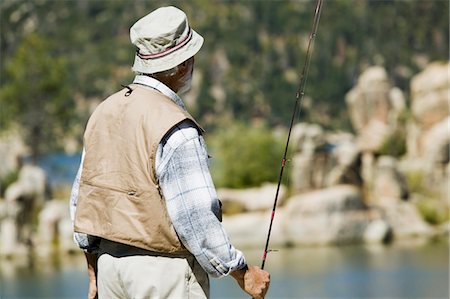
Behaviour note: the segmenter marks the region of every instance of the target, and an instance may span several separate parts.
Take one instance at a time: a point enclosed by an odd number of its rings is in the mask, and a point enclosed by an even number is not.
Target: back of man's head
[[[131,42],[137,47],[133,69],[135,73],[152,74],[170,70],[169,73],[176,73],[176,67],[195,55],[200,49],[203,43],[203,37],[190,28],[186,14],[176,7],[171,6],[159,8],[137,21],[130,29],[130,36]]]

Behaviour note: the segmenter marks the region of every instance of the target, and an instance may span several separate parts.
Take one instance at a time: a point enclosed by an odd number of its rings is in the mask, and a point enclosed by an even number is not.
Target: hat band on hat
[[[136,52],[138,57],[145,60],[157,58],[167,55],[173,52],[182,47],[190,41],[192,37],[193,33],[190,27],[189,28],[188,35],[177,44],[172,47],[165,50],[161,52],[152,54],[141,54],[139,48],[137,48]]]

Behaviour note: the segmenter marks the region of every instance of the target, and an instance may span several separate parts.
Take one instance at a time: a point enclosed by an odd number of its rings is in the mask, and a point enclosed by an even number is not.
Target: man
[[[244,291],[254,298],[263,298],[268,288],[270,279],[268,273],[255,266],[248,266],[242,253],[232,246],[221,223],[221,209],[207,165],[208,156],[201,133],[202,129],[187,111],[178,95],[189,90],[193,71],[194,57],[203,44],[203,38],[190,28],[185,13],[174,7],[164,7],[156,10],[136,22],[130,29],[131,42],[137,47],[133,71],[137,74],[133,83],[108,98],[98,106],[89,119],[84,136],[84,149],[81,164],[71,193],[71,217],[74,222],[75,240],[86,254],[90,279],[89,297],[105,298],[209,298],[209,275],[216,277],[232,275]]]

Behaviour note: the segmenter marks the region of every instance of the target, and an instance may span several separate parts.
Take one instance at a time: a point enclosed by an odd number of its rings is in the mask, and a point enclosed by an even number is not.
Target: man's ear
[[[181,66],[186,67],[188,66],[188,62],[189,64],[192,59],[193,62],[194,58],[195,57],[192,57],[186,60],[180,64]]]

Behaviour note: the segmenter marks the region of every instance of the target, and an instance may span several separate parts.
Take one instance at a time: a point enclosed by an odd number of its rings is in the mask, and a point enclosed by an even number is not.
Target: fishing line
[[[308,45],[306,53],[305,62],[301,74],[300,81],[296,95],[296,99],[294,105],[292,117],[290,123],[288,134],[283,157],[281,162],[281,166],[279,176],[271,217],[266,241],[263,255],[261,269],[264,269],[265,264],[267,256],[271,232],[274,219],[281,183],[283,176],[285,166],[287,161],[286,160],[292,130],[294,122],[296,118],[297,114],[299,115],[301,111],[301,105],[305,92],[305,88],[308,75],[312,51],[312,45],[316,35],[321,12],[323,3],[324,0],[318,0],[316,6],[312,27],[310,34],[309,39]]]

